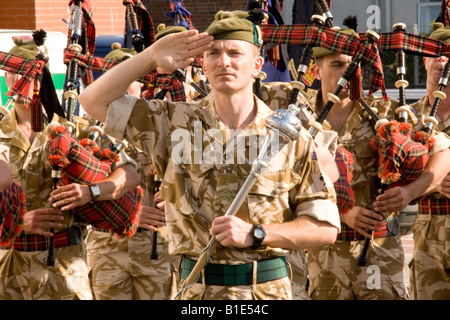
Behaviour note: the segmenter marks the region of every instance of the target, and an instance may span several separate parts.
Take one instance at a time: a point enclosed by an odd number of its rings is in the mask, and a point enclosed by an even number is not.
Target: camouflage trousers
[[[85,246],[82,244],[54,249],[55,262],[55,266],[45,266],[45,259],[48,255],[48,251],[39,251],[25,252],[12,249],[8,250],[0,250],[0,300],[92,300],[92,295],[89,283]]]
[[[450,215],[440,215],[418,214],[412,226],[414,245],[413,259],[410,263],[410,282],[412,294],[412,298],[416,300],[445,300],[450,299]]]
[[[310,279],[309,292],[311,299],[316,300],[403,300],[410,299],[409,289],[407,288],[404,270],[405,266],[403,249],[401,245],[400,236],[382,238],[377,238],[372,240],[367,253],[367,264],[363,267],[357,265],[357,258],[360,254],[364,241],[337,241],[332,245],[310,249],[308,253],[308,270]]]
[[[111,233],[89,230],[86,241],[88,255],[89,275],[94,298],[98,300],[161,300],[172,299],[176,292],[179,277],[178,272],[180,257],[168,255],[168,242],[164,226],[158,233],[158,242],[157,246],[158,256],[156,260],[150,259],[150,254],[152,250],[153,232],[148,230],[138,232],[130,239],[120,239]]]
[[[310,299],[307,293],[307,281],[308,277],[307,264],[307,260],[306,255],[304,250],[297,250],[290,252],[292,253],[285,257],[288,264],[288,270],[290,274],[291,284],[292,290],[293,300],[310,300]]]
[[[201,283],[196,283],[189,289],[184,297],[184,300],[292,300],[291,282],[287,276],[279,279],[262,283],[251,285],[228,286],[208,285]]]

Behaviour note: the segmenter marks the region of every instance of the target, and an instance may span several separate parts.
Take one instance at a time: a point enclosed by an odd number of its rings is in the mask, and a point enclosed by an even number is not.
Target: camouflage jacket
[[[272,112],[266,105],[256,98],[257,114],[253,122],[233,139],[215,111],[211,93],[206,98],[199,100],[197,104],[177,103],[156,100],[150,101],[140,100],[126,95],[111,103],[105,125],[105,132],[119,139],[126,138],[131,141],[151,159],[163,180],[162,196],[166,203],[166,218],[169,234],[169,254],[182,254],[197,257],[210,240],[209,230],[214,217],[224,215],[250,172],[251,166],[259,151],[259,144],[267,134],[265,120]],[[321,179],[322,175],[316,161],[311,160],[311,152],[315,149],[311,138],[303,128],[299,139],[286,145],[269,163],[265,172],[261,174],[247,196],[237,215],[246,221],[253,223],[278,223],[291,220],[299,215],[307,214],[340,227],[335,195],[331,181]],[[221,263],[238,263],[267,258],[274,255],[287,255],[289,251],[276,248],[264,247],[258,250],[219,246],[211,254],[212,262]]]
[[[371,139],[375,136],[375,132],[364,109],[358,101],[354,101],[354,107],[345,124],[338,133],[338,144],[352,153],[354,160],[354,168],[351,186],[354,192],[355,200],[354,205],[363,207],[367,209],[371,209],[375,198],[378,194],[379,179],[377,175],[378,165],[378,153],[370,144]],[[368,97],[363,97],[369,106],[377,108],[380,117],[384,117],[389,120],[394,119],[393,105],[390,110],[382,98]],[[314,111],[317,112],[317,104],[323,105],[320,88],[315,94],[311,92],[309,102]],[[326,119],[323,124],[323,128],[327,130],[333,130],[333,128]]]
[[[437,117],[438,124],[433,130],[435,140],[433,148],[433,154],[445,148],[450,148],[450,138],[447,136],[450,135],[450,117],[443,121]],[[431,110],[431,106],[427,95],[426,95],[416,102],[410,105],[411,108],[416,115],[417,119],[419,120],[417,124],[414,128],[415,131],[423,130],[425,125],[424,118],[428,116]],[[427,194],[427,198],[432,198],[441,199],[446,198],[438,193],[433,193],[428,195]]]
[[[10,115],[2,119],[0,134],[0,144],[9,149],[9,162],[13,180],[22,187],[26,195],[26,199],[27,211],[43,208],[50,208],[49,199],[53,184],[51,172],[51,167],[48,161],[49,152],[46,146],[49,139],[45,127],[43,131],[37,133],[31,145],[28,140],[18,127],[15,113],[13,109]],[[88,136],[88,128],[94,124],[93,119],[90,119],[73,116],[73,121],[76,126],[72,135],[80,140]],[[72,214],[66,213],[62,229],[70,227],[76,220]],[[122,157],[122,152],[120,164],[129,162],[136,166],[134,161],[129,158]],[[110,140],[105,137],[99,145],[105,147]],[[62,123],[67,121],[55,115],[53,120]]]

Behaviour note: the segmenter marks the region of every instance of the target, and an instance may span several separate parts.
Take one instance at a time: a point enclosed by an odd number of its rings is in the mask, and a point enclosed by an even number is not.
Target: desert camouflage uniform
[[[291,282],[293,297],[294,300],[310,300],[307,291],[308,276],[307,273],[307,259],[305,250],[299,250],[295,251],[292,251],[286,258],[290,265],[291,273]],[[288,82],[261,82],[261,100],[272,110],[283,109],[287,109],[293,87]],[[298,115],[304,127],[308,128],[308,122],[313,119],[314,114],[311,110],[302,92],[298,94],[297,99],[301,111]]]
[[[420,300],[429,300],[450,299],[450,200],[438,193],[434,193],[428,195],[419,201],[419,208],[418,213],[412,227],[414,242],[414,249],[413,258],[410,264],[410,282],[412,295],[413,299]],[[428,98],[429,97],[425,96],[411,106],[419,120],[416,130],[422,129],[424,116],[428,116],[431,109]],[[450,135],[450,117],[443,121],[437,118],[440,123],[433,129]]]
[[[150,259],[150,254],[152,250],[154,232],[140,227],[133,237],[120,239],[111,233],[97,230],[90,229],[86,238],[86,243],[92,290],[95,299],[106,300],[160,300],[171,299],[175,296],[179,277],[178,269],[180,257],[168,255],[168,243],[167,226],[158,229],[157,236],[157,243],[158,259]],[[136,148],[129,146],[126,151],[134,159],[139,163],[139,171],[144,192],[143,205],[154,206],[154,188],[153,175],[149,174],[151,162],[140,152]]]
[[[30,234],[23,232],[15,241],[22,241],[25,247],[21,250],[12,248],[2,247],[0,251],[0,299],[92,299],[88,276],[88,270],[86,262],[86,253],[83,241],[78,244],[58,248],[54,250],[55,262],[54,268],[45,266],[44,261],[47,254],[47,249],[28,251],[26,245],[34,245],[22,240]],[[28,211],[51,207],[48,201],[52,188],[51,168],[47,163],[48,152],[45,147],[48,140],[46,132],[37,133],[35,139],[31,145],[17,126],[14,109],[10,116],[3,118],[0,134],[0,143],[10,146],[10,166],[13,179],[25,190]],[[71,227],[78,229],[79,234],[83,233],[85,227],[72,223],[74,218],[66,214],[62,229]]]
[[[257,98],[257,114],[255,120],[233,140],[228,140],[225,125],[218,119],[211,93],[196,105],[184,103],[175,104],[157,100],[146,102],[126,95],[111,103],[106,121],[105,132],[119,139],[125,136],[132,141],[151,158],[163,179],[162,196],[165,200],[170,254],[184,255],[195,260],[206,246],[210,239],[209,231],[213,218],[225,213],[249,173],[251,166],[248,158],[252,156],[250,146],[257,149],[257,141],[266,135],[265,118],[273,112]],[[310,159],[314,144],[303,129],[300,138],[284,147],[269,163],[267,170],[258,178],[236,216],[253,223],[277,223],[290,220],[299,215],[308,214],[339,227],[335,195],[331,182],[324,176],[320,181],[321,173],[316,161]],[[289,278],[285,277],[256,285],[228,286],[203,285],[197,282],[188,293],[187,299],[291,299],[292,295]],[[264,246],[257,250],[218,246],[212,251],[209,262],[223,264],[234,264],[251,263],[258,260],[288,255],[289,251]],[[237,144],[228,148],[223,152],[226,140]],[[251,152],[243,154],[237,151],[245,149]],[[258,150],[254,150],[254,158]]]
[[[338,239],[333,245],[309,249],[308,254],[308,268],[310,279],[309,294],[312,299],[409,299],[409,291],[405,285],[404,272],[404,255],[400,235],[374,239],[370,244],[367,255],[367,264],[363,267],[357,266],[357,258],[360,253],[364,240],[351,241]],[[377,194],[378,176],[377,178],[378,158],[377,153],[371,146],[369,142],[374,135],[372,128],[361,105],[356,101],[353,110],[344,126],[338,133],[339,145],[351,152],[354,158],[354,167],[352,183],[355,199],[354,205],[373,210],[372,205]],[[380,116],[392,117],[392,112],[388,113],[383,99],[365,98],[367,103],[377,108]],[[321,94],[320,89],[309,102],[315,111],[318,103],[324,103],[316,100]],[[326,120],[323,125],[325,129],[333,129]],[[390,214],[385,212],[385,218]],[[342,231],[347,226],[342,225]]]

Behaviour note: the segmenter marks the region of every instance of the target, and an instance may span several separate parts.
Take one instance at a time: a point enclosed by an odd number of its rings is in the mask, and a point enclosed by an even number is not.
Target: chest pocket
[[[212,185],[211,180],[215,179],[213,173],[215,166],[214,164],[202,165],[189,165],[183,164],[177,165],[172,162],[170,162],[166,168],[162,186],[162,196],[165,200],[174,204],[178,210],[184,214],[193,214],[197,213],[204,202],[210,201],[209,198],[213,198],[214,190],[212,190]]]
[[[254,223],[280,223],[284,221],[290,220],[293,218],[293,214],[290,201],[289,200],[289,192],[301,183],[301,177],[291,169],[286,169],[278,171],[266,173],[259,176],[249,193],[248,198],[247,196],[250,221]]]

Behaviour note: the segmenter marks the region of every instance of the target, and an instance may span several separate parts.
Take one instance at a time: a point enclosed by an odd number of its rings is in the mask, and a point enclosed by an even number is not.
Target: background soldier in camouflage
[[[355,199],[354,207],[347,213],[341,215],[341,232],[334,244],[318,248],[313,248],[308,251],[308,268],[310,279],[309,292],[311,299],[328,300],[343,299],[409,299],[409,293],[404,280],[404,256],[399,236],[372,239],[367,256],[367,265],[363,267],[358,266],[357,262],[365,237],[371,237],[367,230],[377,230],[383,226],[382,220],[388,217],[374,212],[372,204],[378,192],[377,183],[378,155],[369,142],[375,134],[368,120],[364,115],[364,110],[358,101],[350,101],[348,85],[340,93],[341,102],[333,105],[323,125],[325,129],[334,130],[338,133],[338,144],[350,152],[354,159],[354,170],[351,184]],[[326,103],[328,93],[334,93],[339,80],[351,59],[350,56],[335,53],[323,48],[315,47],[313,53],[315,60],[314,71],[317,79],[321,81],[321,87],[309,102],[318,115]],[[387,114],[388,107],[383,99],[364,98],[369,105],[376,107],[381,118]],[[356,35],[355,30],[349,28],[341,31]]]
[[[312,142],[304,129],[300,133],[300,138],[286,146],[269,165],[266,173],[260,176],[236,216],[223,216],[250,170],[249,153],[238,161],[237,150],[250,152],[250,146],[257,147],[254,140],[267,134],[265,119],[273,112],[252,94],[252,79],[258,75],[263,62],[259,54],[260,36],[255,24],[246,19],[248,12],[227,13],[219,12],[208,30],[212,37],[194,30],[169,35],[157,41],[143,52],[113,68],[87,88],[79,98],[84,109],[99,121],[106,121],[106,131],[119,138],[125,135],[151,158],[163,179],[162,197],[165,201],[167,226],[169,231],[169,250],[171,254],[183,255],[182,278],[187,275],[213,233],[217,235],[218,246],[213,251],[199,283],[194,284],[188,294],[188,299],[290,299],[292,294],[284,257],[289,253],[289,249],[298,249],[334,242],[339,223],[334,191],[328,177],[321,172],[317,162],[311,160]],[[203,68],[212,88],[212,93],[195,104],[136,100],[122,95],[133,80],[159,66],[171,69],[184,68],[205,50]],[[267,234],[259,245],[251,248],[255,242],[252,234],[253,224],[261,224]],[[242,277],[226,277],[241,268],[246,269]],[[269,270],[267,278],[258,283],[264,269]],[[202,158],[198,161],[198,152],[191,145],[200,146]],[[188,139],[178,150],[180,136]],[[227,141],[234,144],[226,149]],[[215,157],[219,153],[223,158]]]
[[[441,100],[436,118],[439,122],[434,130],[439,136],[435,138],[433,153],[439,152],[439,157],[433,156],[429,161],[430,169],[424,172],[418,180],[406,186],[394,188],[384,195],[378,197],[375,204],[381,208],[401,210],[415,199],[419,199],[419,210],[412,227],[414,242],[414,249],[413,258],[410,264],[410,285],[413,299],[424,300],[450,299],[450,248],[449,244],[450,216],[450,177],[447,173],[450,171],[448,134],[450,134],[450,99]],[[424,117],[428,116],[435,99],[433,92],[439,89],[439,82],[444,65],[448,61],[448,57],[443,56],[436,58],[424,57],[423,59],[427,73],[426,89],[428,94],[410,106],[420,121],[414,129],[423,130],[424,124]],[[450,28],[440,23],[434,23],[432,32],[428,37],[450,43]],[[450,92],[450,88],[446,87],[444,93],[448,96]]]
[[[31,110],[25,106],[27,101],[16,101],[10,115],[3,118],[0,133],[0,142],[10,148],[9,158],[12,177],[25,191],[27,200],[27,212],[24,218],[23,232],[13,243],[10,247],[2,247],[0,251],[0,296],[1,300],[18,299],[92,299],[89,283],[84,244],[81,240],[82,226],[69,226],[69,217],[63,215],[60,210],[51,208],[48,200],[52,189],[51,169],[45,166],[47,155],[45,148],[48,135],[44,132],[35,132],[31,130]],[[9,52],[34,60],[39,50],[34,40],[22,42],[16,40],[16,45]],[[46,267],[44,263],[47,253],[48,236],[53,235],[48,232],[48,227],[55,227],[55,241],[59,240],[61,244],[56,246],[55,251],[56,262],[54,267]],[[11,87],[19,80],[20,75],[6,73],[7,86]],[[75,243],[69,243],[67,237],[70,232]],[[31,85],[29,97],[33,94]]]
[[[142,152],[133,146],[128,146],[126,150],[127,154],[139,164],[140,185],[144,190],[144,199],[139,212],[140,227],[132,237],[120,239],[110,232],[90,228],[86,238],[86,244],[88,255],[89,274],[91,282],[94,299],[101,300],[155,300],[170,299],[176,294],[179,258],[168,255],[167,227],[164,226],[164,212],[155,208],[154,195],[154,176],[151,172],[151,161]],[[121,61],[135,55],[136,51],[121,47],[119,43],[112,44],[112,50],[105,58]],[[128,95],[140,97],[143,84],[135,80],[126,91]],[[158,260],[150,259],[153,243],[153,235],[156,230],[155,226],[160,227],[157,234],[158,240],[157,248],[158,254]]]
[[[291,283],[294,300],[309,300],[307,286],[308,282],[307,259],[305,250],[296,250],[291,252],[286,258],[292,272]],[[290,98],[293,88],[290,83],[282,82],[261,82],[261,99],[271,110],[283,109],[287,109]],[[315,139],[317,146],[316,152],[321,151],[320,158],[322,167],[333,183],[337,179],[339,174],[336,168],[335,162],[333,158],[333,152],[336,147],[336,140],[337,134],[333,131],[324,131],[324,133],[319,133]],[[299,91],[297,98],[298,105],[301,110],[298,116],[302,122],[302,125],[307,129],[309,121],[314,120],[314,113],[306,99],[303,91]]]
[[[24,189],[27,201],[27,213],[25,214],[22,234],[15,239],[11,246],[1,248],[0,253],[0,272],[1,276],[0,295],[2,299],[25,299],[29,300],[48,299],[93,299],[89,282],[85,246],[82,237],[86,230],[86,226],[75,222],[73,215],[56,208],[70,209],[74,205],[87,203],[92,199],[87,186],[82,187],[71,185],[52,191],[52,182],[51,168],[47,164],[48,150],[46,146],[48,139],[45,125],[42,133],[31,131],[31,110],[25,106],[26,102],[16,101],[11,115],[3,119],[0,134],[0,142],[10,147],[10,165],[13,179]],[[117,169],[116,178],[123,178],[128,183],[120,183],[121,187],[133,187],[139,182],[137,174],[134,169],[135,178],[133,181],[133,167],[124,165]],[[12,48],[11,52],[33,60],[38,51],[35,43],[23,42]],[[48,254],[48,237],[52,235],[47,229],[54,226],[55,247],[54,252],[55,266],[45,266],[45,260]],[[105,184],[99,181],[99,186],[103,193],[99,200],[108,200],[110,195],[119,192],[113,179],[108,178]],[[81,137],[88,122],[74,115],[75,128],[72,136]],[[7,85],[11,88],[21,76],[7,73]],[[53,120],[62,123],[66,121],[55,114]]]

